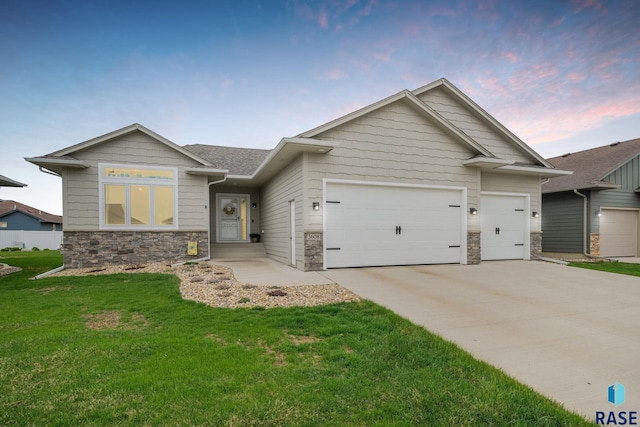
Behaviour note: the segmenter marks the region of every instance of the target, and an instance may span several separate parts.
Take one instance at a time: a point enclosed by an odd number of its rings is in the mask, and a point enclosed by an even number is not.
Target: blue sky
[[[0,174],[30,185],[22,189],[0,188],[0,198],[12,199],[61,215],[61,179],[44,174],[22,158],[43,155],[133,123],[140,123],[180,145],[199,143],[272,149],[281,138],[297,134],[404,89],[412,90],[444,76],[545,157],[640,137],[640,1],[634,0],[516,1],[512,0],[446,1],[358,0],[210,1],[155,2],[137,1],[12,0],[3,3],[0,19]]]

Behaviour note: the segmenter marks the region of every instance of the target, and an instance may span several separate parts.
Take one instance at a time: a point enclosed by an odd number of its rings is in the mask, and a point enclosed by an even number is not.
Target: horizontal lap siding
[[[280,262],[289,264],[289,202],[294,199],[296,203],[296,259],[301,260],[303,252],[303,225],[302,221],[303,179],[302,157],[298,157],[261,188],[260,198],[262,202],[261,211],[261,223],[264,233],[262,238],[267,254]]]
[[[206,230],[208,219],[206,177],[189,175],[180,169],[184,167],[201,166],[197,162],[181,154],[162,143],[141,132],[135,132],[75,153],[74,157],[90,165],[88,169],[76,170],[68,169],[63,173],[64,211],[65,230],[74,231],[84,231],[97,230],[99,226],[99,163],[113,163],[139,165],[178,167],[178,221],[180,230]]]
[[[550,252],[564,252],[581,253],[584,249],[584,198],[571,193],[553,193],[543,195],[542,224],[542,245],[543,251]]]
[[[477,173],[475,169],[462,166],[461,161],[470,157],[473,153],[466,147],[455,140],[417,111],[403,102],[399,101],[318,135],[318,139],[336,141],[340,144],[326,155],[306,154],[306,173],[307,197],[305,203],[310,205],[311,201],[322,200],[322,178],[430,185],[469,187],[468,203],[473,204],[477,203]],[[306,229],[322,230],[322,216],[312,214],[307,217]]]
[[[440,89],[435,89],[418,96],[420,98],[437,111],[444,117],[495,155],[495,157],[515,160],[519,162],[531,163],[531,159],[526,155],[510,143],[507,142],[487,125],[476,117],[470,112]]]

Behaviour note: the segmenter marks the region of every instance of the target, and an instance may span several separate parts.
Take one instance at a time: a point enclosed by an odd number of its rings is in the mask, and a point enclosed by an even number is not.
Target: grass
[[[52,252],[14,253],[0,252],[1,262],[22,267],[24,271],[0,278],[0,425],[88,425],[343,426],[487,425],[504,426],[536,425],[547,426],[592,425],[585,420],[438,337],[371,302],[337,304],[310,308],[262,309],[217,309],[180,298],[178,278],[169,275],[140,273],[90,277],[27,279],[60,264],[59,254]]]
[[[569,265],[573,267],[577,267],[582,268],[602,271],[615,273],[636,276],[640,276],[640,264],[631,263],[615,262],[587,262],[583,263],[575,262],[571,262]]]

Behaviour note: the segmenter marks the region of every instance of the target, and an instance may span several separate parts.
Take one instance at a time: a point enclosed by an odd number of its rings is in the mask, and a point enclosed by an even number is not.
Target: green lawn
[[[568,265],[575,267],[590,269],[609,272],[630,275],[636,276],[640,276],[640,264],[617,262],[591,262],[581,263],[573,262]]]
[[[436,336],[371,302],[347,303],[309,308],[263,309],[216,309],[180,298],[177,277],[159,274],[123,274],[79,278],[59,277],[32,281],[27,279],[62,263],[56,251],[24,253],[0,252],[1,262],[23,267],[24,271],[0,278],[0,426],[132,425],[291,426],[388,426],[481,425],[508,426],[531,425],[555,426],[592,425]]]

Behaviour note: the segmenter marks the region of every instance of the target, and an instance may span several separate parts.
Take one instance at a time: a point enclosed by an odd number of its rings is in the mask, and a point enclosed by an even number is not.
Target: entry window
[[[173,168],[146,168],[124,165],[116,165],[100,164],[100,196],[101,206],[100,219],[102,228],[153,229],[176,228],[176,222],[177,170]]]

